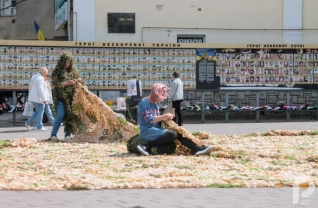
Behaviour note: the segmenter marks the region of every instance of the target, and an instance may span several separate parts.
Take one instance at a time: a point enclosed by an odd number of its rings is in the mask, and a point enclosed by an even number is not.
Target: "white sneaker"
[[[59,138],[55,136],[51,136],[50,138],[45,140],[46,141],[58,141],[59,139]]]
[[[149,154],[146,147],[143,145],[138,145],[137,148],[141,154],[145,156],[149,156]]]
[[[63,139],[68,141],[71,140],[71,136],[67,136]]]
[[[31,130],[31,125],[29,125],[25,123],[25,127],[29,130]]]
[[[199,155],[209,155],[213,150],[214,152],[215,148],[214,146],[208,146],[204,149],[196,152],[197,157]]]
[[[37,130],[37,127],[32,127],[32,130]]]
[[[49,130],[43,127],[40,129],[37,130],[40,131],[46,131]]]
[[[13,107],[7,112],[11,113],[17,108],[15,107]]]

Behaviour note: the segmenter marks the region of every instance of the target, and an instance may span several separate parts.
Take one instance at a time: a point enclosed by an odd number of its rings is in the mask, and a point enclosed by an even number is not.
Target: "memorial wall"
[[[172,80],[172,73],[178,70],[183,81],[185,90],[196,90],[205,91],[221,89],[223,87],[234,87],[239,90],[241,86],[253,90],[259,87],[283,87],[307,89],[316,89],[318,82],[318,46],[314,45],[264,44],[239,44],[235,45],[215,44],[151,43],[105,43],[83,42],[29,41],[1,41],[0,43],[0,89],[9,90],[20,90],[27,89],[32,75],[37,72],[40,67],[47,67],[50,74],[55,66],[61,53],[66,52],[72,53],[74,57],[74,64],[88,88],[92,90],[125,90],[128,80],[136,79],[141,81],[143,90],[149,90],[154,83],[159,82],[169,85]]]

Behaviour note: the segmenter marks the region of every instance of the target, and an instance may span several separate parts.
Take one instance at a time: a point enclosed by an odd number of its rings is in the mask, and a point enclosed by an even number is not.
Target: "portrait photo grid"
[[[251,86],[263,85],[267,86],[305,84],[318,84],[318,53],[316,49],[298,50],[294,50],[270,49],[266,50],[258,49],[217,49],[218,52],[216,56],[216,73],[220,78],[221,86]]]
[[[40,67],[48,67],[50,76],[55,67],[60,56],[64,52],[72,53],[74,60],[74,64],[88,88],[104,90],[115,89],[126,89],[127,81],[133,79],[140,80],[144,89],[150,89],[154,83],[160,82],[169,85],[173,79],[172,73],[178,70],[180,73],[180,78],[183,80],[185,89],[195,89],[195,49],[156,49],[134,48],[74,48],[52,47],[0,46],[0,88],[9,89],[27,89],[32,75],[37,72]]]
[[[81,77],[86,85],[91,89],[110,90],[126,90],[127,81],[133,79],[140,80],[144,89],[150,89],[154,83],[160,82],[169,85],[173,79],[172,74],[175,71],[179,71],[185,90],[192,90],[196,89],[196,49],[179,48],[175,49],[157,48],[115,48],[55,47],[11,46],[0,46],[0,89],[27,89],[32,75],[37,72],[40,67],[48,67],[50,76],[55,67],[60,56],[64,52],[72,53],[74,60],[74,65],[80,73]],[[216,52],[213,61],[215,60],[216,70],[216,74],[220,79],[220,86],[283,86],[299,84],[318,84],[318,49],[214,49]]]

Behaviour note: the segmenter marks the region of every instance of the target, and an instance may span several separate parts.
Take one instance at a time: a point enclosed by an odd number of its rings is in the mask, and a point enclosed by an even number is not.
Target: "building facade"
[[[144,42],[159,43],[198,43],[198,49],[201,43],[224,44],[285,44],[289,43],[298,44],[317,44],[316,38],[318,14],[316,12],[318,1],[314,0],[248,0],[240,1],[234,0],[212,1],[204,0],[199,2],[191,0],[175,1],[161,0],[157,2],[146,0],[129,1],[125,0],[112,1],[108,0],[69,0],[71,5],[71,18],[66,27],[55,30],[55,1],[29,0],[15,5],[15,9],[11,7],[5,10],[0,19],[0,38],[14,40],[38,40],[32,20],[36,21],[48,40],[56,40],[60,37],[78,42],[121,42],[140,43]],[[225,97],[225,93],[221,90],[217,91],[207,90],[205,100],[209,105],[215,103],[222,105],[228,104],[241,105],[256,105],[254,93],[249,90],[235,91],[231,92],[228,101]],[[314,106],[317,102],[317,91],[308,91],[304,92],[294,92],[288,103],[295,105],[306,102]],[[263,91],[260,96],[261,104],[274,104],[279,101],[288,99],[285,93],[269,91]],[[201,100],[201,92],[193,91],[185,91],[185,99],[193,104]],[[100,92],[102,99],[120,97],[120,92],[116,91]],[[1,2],[7,1],[13,3],[8,0],[1,0]]]
[[[314,0],[245,0],[241,1],[233,0],[212,1],[206,0],[201,1],[185,0],[181,2],[177,1],[161,0],[156,2],[145,0],[137,0],[133,1],[119,0],[115,2],[111,0],[95,0],[88,3],[84,0],[74,0],[74,40],[78,41],[117,42],[176,42],[183,37],[185,41],[191,41],[191,39],[202,38],[204,43],[219,43],[226,44],[249,43],[296,43],[311,44],[316,43],[316,39],[318,15],[316,11],[318,7],[318,1]],[[110,33],[109,30],[113,23],[110,14],[114,13],[129,14],[134,15],[134,21],[131,25],[135,28],[133,33],[124,33],[120,32]],[[119,26],[121,23],[125,28],[125,23],[118,21]]]
[[[20,2],[11,0],[1,0],[1,5],[0,28],[0,39],[9,40],[38,40],[37,34],[35,30],[34,21],[36,22],[48,40],[67,40],[67,28],[62,28],[58,30],[55,30],[55,16],[54,18],[55,12],[54,1],[50,0],[32,0],[24,1]],[[15,3],[15,6],[7,7],[13,3]]]
[[[74,0],[74,25],[73,32],[75,41],[118,42],[145,42],[174,43],[178,42],[189,43],[242,44],[284,44],[288,43],[303,44],[317,44],[316,40],[318,15],[316,11],[318,7],[318,1],[312,0],[247,0],[241,1],[233,0],[211,1],[207,0],[199,1],[188,0],[180,1],[173,1],[163,0],[155,2],[147,0],[138,0],[134,1],[120,0],[115,2],[110,0],[95,0],[87,4],[85,0]],[[254,92],[243,90],[231,92],[226,103],[225,93],[221,91],[205,91],[207,104],[217,103],[221,105],[229,104],[240,105],[257,105]],[[317,91],[308,91],[304,92],[293,92],[288,103],[295,105],[307,102],[311,105],[317,104]],[[286,101],[287,97],[285,92],[273,91],[262,91],[260,95],[260,104],[275,104],[279,101]],[[125,24],[118,21],[113,22],[111,14],[116,14],[120,17],[134,18],[130,25],[134,29],[129,28],[125,33]],[[184,98],[193,104],[201,100],[201,92],[187,91]],[[122,27],[120,32],[108,31],[116,24]]]

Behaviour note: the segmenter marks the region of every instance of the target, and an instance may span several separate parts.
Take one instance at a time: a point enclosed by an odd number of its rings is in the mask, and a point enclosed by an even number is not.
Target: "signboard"
[[[127,96],[130,97],[141,97],[142,95],[142,84],[141,80],[128,80],[127,83]]]
[[[181,36],[178,36],[177,38],[177,42],[180,43],[203,43],[204,41],[204,37],[198,37],[184,36],[185,37]]]
[[[55,11],[54,9],[55,13],[56,13],[59,8],[61,8],[64,3],[68,1],[66,0],[55,0]]]
[[[197,53],[196,60],[197,58],[196,65],[196,89],[199,90],[203,90],[218,89],[220,86],[220,78],[216,76],[216,64],[215,60],[216,54],[216,50],[214,49],[197,49]]]
[[[68,15],[67,8],[67,1],[58,1],[56,0],[56,5],[55,9],[56,7],[55,14],[55,30],[57,30],[66,23],[67,19],[67,13]],[[64,2],[62,6],[60,7],[57,6],[62,3],[63,2]]]
[[[135,13],[108,13],[108,33],[135,33]]]
[[[137,94],[137,84],[136,80],[128,80],[127,83],[127,96],[129,97],[138,95]]]

